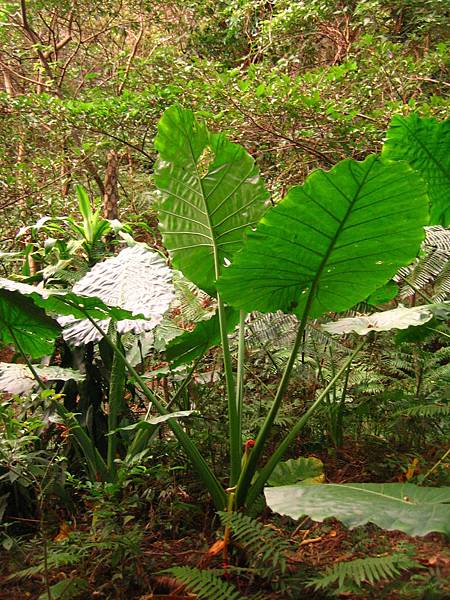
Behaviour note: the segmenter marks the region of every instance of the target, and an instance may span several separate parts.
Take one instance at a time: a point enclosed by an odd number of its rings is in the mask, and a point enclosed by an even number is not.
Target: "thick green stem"
[[[229,486],[232,487],[236,484],[240,474],[241,460],[241,428],[236,400],[231,353],[229,345],[225,314],[225,308],[222,300],[219,294],[217,294],[219,318],[224,367],[228,408],[229,426],[230,471],[230,477]]]
[[[243,470],[237,485],[236,495],[237,507],[245,503],[245,499],[252,479],[256,470],[257,463],[262,453],[265,443],[268,438],[275,419],[278,413],[283,398],[286,392],[291,374],[293,368],[301,345],[303,340],[303,333],[305,329],[307,321],[307,309],[305,309],[304,315],[300,323],[292,350],[270,410],[258,434],[255,444],[245,468]]]
[[[127,452],[127,458],[130,458],[139,453],[145,450],[158,429],[159,425],[155,425],[154,429],[139,430],[136,434]],[[200,360],[200,358],[195,361],[193,366],[175,393],[166,406],[167,410],[175,403],[184,391],[191,380],[194,373]],[[149,402],[149,410],[151,405]],[[148,417],[149,411],[146,417]]]
[[[238,342],[238,358],[237,363],[236,386],[236,401],[239,430],[239,446],[242,447],[242,413],[244,389],[244,371],[245,367],[244,363],[245,359],[245,324],[246,314],[244,311],[240,311],[239,333]]]
[[[250,507],[262,491],[264,486],[272,472],[294,440],[338,380],[346,371],[349,367],[354,359],[364,346],[365,340],[358,345],[358,346],[340,369],[336,373],[324,390],[320,394],[310,407],[293,427],[278,447],[269,460],[260,472],[255,482],[248,493],[246,503],[247,507]]]
[[[109,398],[108,431],[107,464],[112,477],[115,478],[117,469],[115,463],[117,448],[117,434],[116,430],[118,425],[118,416],[122,405],[125,386],[126,376],[125,364],[117,352],[114,352],[110,376]],[[120,334],[115,332],[117,346],[121,348]]]

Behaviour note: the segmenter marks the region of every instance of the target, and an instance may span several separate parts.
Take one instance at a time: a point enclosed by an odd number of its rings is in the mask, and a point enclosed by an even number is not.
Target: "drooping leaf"
[[[95,265],[72,289],[75,294],[98,297],[107,305],[124,309],[135,315],[142,315],[146,319],[123,319],[118,321],[116,330],[120,333],[132,332],[140,333],[154,329],[161,321],[174,297],[171,272],[160,255],[137,245],[123,250],[116,256]],[[84,319],[78,320],[71,317],[59,318],[60,324],[64,326],[63,335],[67,342],[77,345],[100,340],[102,336],[89,320]],[[106,333],[110,322],[110,318],[97,321],[97,325]]]
[[[55,340],[60,335],[60,329],[55,321],[46,315],[44,311],[35,305],[32,300],[17,292],[0,289],[0,341],[6,344],[13,344],[18,351],[22,351],[32,358],[37,359],[52,353]]]
[[[435,119],[420,118],[413,113],[407,117],[395,115],[392,119],[382,153],[387,159],[407,162],[420,174],[427,184],[431,205],[431,224],[440,224],[446,226],[450,224],[450,119],[440,122]]]
[[[444,320],[450,316],[450,303],[441,303],[439,304],[432,304],[408,308],[401,305],[394,309],[373,314],[349,318],[344,318],[337,321],[324,324],[322,328],[329,333],[334,334],[344,334],[353,332],[363,336],[373,331],[389,331],[393,329],[406,329],[412,326],[420,326],[431,320],[434,316]]]
[[[82,318],[86,312],[93,318],[100,318],[111,317],[115,319],[128,319],[133,318],[132,312],[116,307],[108,307],[100,298],[78,295],[70,291],[47,288],[36,287],[28,284],[3,278],[0,278],[0,290],[4,290],[12,292],[16,292],[31,299],[37,307],[43,308],[46,312],[61,315],[71,315],[78,318]]]
[[[111,431],[108,435],[113,435],[117,431],[128,431],[152,429],[157,425],[167,421],[170,419],[174,419],[185,418],[197,413],[193,410],[187,410],[185,411],[179,411],[155,417],[149,417],[138,421],[129,425],[117,428],[115,431]]]
[[[434,488],[421,487],[408,483],[403,484],[397,483],[378,484],[356,483],[354,484],[325,484],[313,485],[303,484],[292,486],[265,488],[265,495],[268,506],[275,512],[298,519],[306,515],[316,521],[322,521],[327,518],[334,517],[350,528],[372,523],[388,530],[399,530],[413,536],[423,536],[430,532],[450,533],[450,487]]]
[[[155,145],[160,157],[155,168],[155,182],[162,196],[159,211],[160,226],[165,246],[169,250],[174,266],[199,287],[211,294],[215,293],[214,282],[220,269],[242,246],[245,230],[256,223],[265,209],[264,202],[268,195],[252,158],[242,147],[227,140],[224,135],[209,132],[205,125],[196,121],[192,112],[175,105],[169,108],[160,120]]]
[[[15,394],[29,393],[38,385],[27,365],[21,364],[6,363],[0,362],[0,390]],[[34,364],[34,368],[39,376],[44,381],[66,381],[72,379],[76,381],[82,381],[85,376],[81,373],[72,369],[54,366],[40,367]]]
[[[218,313],[206,321],[199,322],[192,331],[187,331],[170,342],[165,351],[166,358],[173,367],[189,362],[201,356],[210,348],[220,343],[220,327]],[[239,312],[231,308],[226,308],[225,312],[228,331],[231,332],[239,322]]]
[[[275,486],[292,485],[305,480],[315,480],[319,482],[323,481],[323,473],[324,465],[320,459],[313,457],[301,457],[297,459],[290,459],[286,461],[278,463],[267,482],[268,486]]]
[[[310,175],[303,186],[293,188],[279,205],[269,211],[261,220],[256,230],[250,232],[244,248],[221,278],[218,287],[228,304],[247,311],[273,312],[277,310],[302,314],[306,306],[310,307],[309,314],[316,317],[326,312],[347,310],[392,278],[400,266],[410,263],[416,256],[424,236],[423,226],[427,223],[428,199],[422,179],[405,163],[386,163],[377,156],[370,156],[362,162],[344,160],[328,172],[317,170]]]

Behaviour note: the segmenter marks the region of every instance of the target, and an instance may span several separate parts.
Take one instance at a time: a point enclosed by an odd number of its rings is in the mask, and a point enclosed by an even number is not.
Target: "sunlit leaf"
[[[73,293],[100,298],[108,306],[117,307],[130,311],[132,315],[141,315],[146,319],[120,319],[117,324],[117,332],[122,333],[130,332],[139,333],[153,330],[162,320],[174,297],[171,272],[160,255],[137,245],[123,250],[116,256],[95,265],[73,288]],[[59,319],[60,324],[64,326],[63,334],[66,341],[75,345],[98,341],[102,338],[102,334],[86,319],[76,320],[70,317]],[[110,318],[97,321],[97,326],[107,334]]]
[[[269,211],[261,220],[256,230],[249,233],[243,251],[237,255],[232,265],[226,269],[218,284],[224,299],[231,305],[247,311],[273,312],[279,310],[301,314],[307,306],[310,315],[317,317],[328,311],[342,311],[350,308],[392,278],[400,266],[410,263],[416,256],[424,236],[423,226],[427,223],[428,199],[424,184],[418,175],[405,163],[385,163],[377,156],[370,156],[364,161],[344,160],[328,172],[317,170],[310,175],[303,186],[293,188],[279,205]]]
[[[419,306],[410,308],[400,306],[394,309],[373,314],[341,319],[335,322],[327,323],[321,326],[327,333],[337,334],[356,333],[360,335],[365,335],[373,331],[389,331],[393,329],[406,329],[413,326],[420,326],[431,320],[434,316],[444,320],[450,317],[450,303],[442,303]]]
[[[0,390],[15,394],[19,394],[28,393],[38,386],[38,385],[27,365],[21,364],[0,363]],[[53,366],[41,367],[34,364],[34,368],[38,375],[44,382],[49,381],[66,381],[72,379],[76,381],[81,381],[86,377],[78,371],[72,369]]]

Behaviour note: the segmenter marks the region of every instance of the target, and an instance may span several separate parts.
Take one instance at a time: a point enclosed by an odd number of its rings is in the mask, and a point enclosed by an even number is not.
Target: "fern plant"
[[[251,564],[258,568],[259,575],[267,579],[271,579],[277,572],[282,575],[286,572],[287,563],[286,555],[291,546],[274,531],[266,527],[257,520],[241,513],[237,512],[218,512],[220,519],[223,526],[229,526],[233,535],[233,538],[246,553],[250,560]]]
[[[329,589],[331,587],[335,588],[337,594],[341,594],[349,591],[349,587],[355,586],[358,588],[365,583],[369,583],[372,586],[384,580],[390,580],[401,574],[402,571],[408,570],[421,566],[405,554],[396,553],[386,556],[359,558],[351,561],[338,563],[337,565],[330,567],[321,575],[311,579],[307,585],[316,591]]]
[[[402,300],[409,298],[417,292],[426,291],[435,302],[444,302],[450,294],[450,229],[436,225],[425,228],[426,237],[422,245],[422,254],[410,266],[401,268],[394,279],[401,284],[399,296]]]
[[[195,594],[201,600],[246,600],[233,585],[221,579],[220,575],[224,572],[220,570],[202,570],[197,568],[185,566],[177,566],[166,570],[163,572],[173,576],[182,583],[186,590]]]

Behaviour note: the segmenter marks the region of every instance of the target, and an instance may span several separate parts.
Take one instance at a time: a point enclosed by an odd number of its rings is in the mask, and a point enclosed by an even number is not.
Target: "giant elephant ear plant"
[[[229,484],[238,506],[252,504],[287,448],[322,398],[322,393],[308,413],[300,419],[254,480],[257,465],[283,398],[308,319],[328,312],[348,309],[387,282],[400,267],[412,261],[417,254],[428,219],[428,198],[425,185],[418,173],[405,162],[392,162],[375,155],[362,162],[346,159],[328,172],[318,170],[309,177],[303,186],[293,188],[279,205],[266,212],[255,228],[249,210],[261,205],[263,197],[259,176],[250,157],[243,150],[208,132],[204,126],[196,122],[192,113],[174,105],[161,119],[155,144],[161,155],[155,174],[155,182],[161,193],[160,218],[163,238],[176,266],[206,290],[217,295],[229,408],[231,473]],[[238,452],[241,448],[242,388],[241,353],[238,357],[237,382],[233,381],[223,301],[242,311],[259,310],[265,312],[280,310],[297,314],[300,322],[295,342],[274,401],[243,470]],[[241,318],[239,340],[243,339],[244,318]],[[205,159],[212,155],[212,161],[205,165]]]
[[[201,323],[192,333],[191,343],[188,332],[168,346],[167,356],[179,361],[195,359],[220,339],[222,350],[228,403],[230,475],[226,491],[181,425],[173,419],[167,420],[218,509],[250,507],[260,495],[272,472],[302,428],[336,382],[348,369],[362,345],[358,346],[264,464],[260,460],[285,394],[308,320],[330,312],[341,312],[362,301],[392,278],[400,267],[408,264],[417,256],[428,220],[429,198],[426,185],[415,165],[373,154],[361,162],[348,159],[339,163],[329,171],[315,170],[301,186],[294,187],[276,207],[266,210],[267,192],[252,158],[241,146],[231,143],[222,135],[212,133],[188,111],[173,105],[161,118],[155,143],[159,156],[155,170],[155,183],[160,192],[159,213],[161,234],[174,266],[201,288],[217,299],[217,313],[210,322]],[[299,320],[295,341],[271,407],[262,425],[252,450],[242,445],[243,377],[245,313],[254,310],[272,312],[279,310],[295,314]],[[102,335],[126,367],[134,381],[163,416],[168,408],[158,401],[111,337],[103,331]],[[227,335],[239,319],[237,367],[235,371]]]

